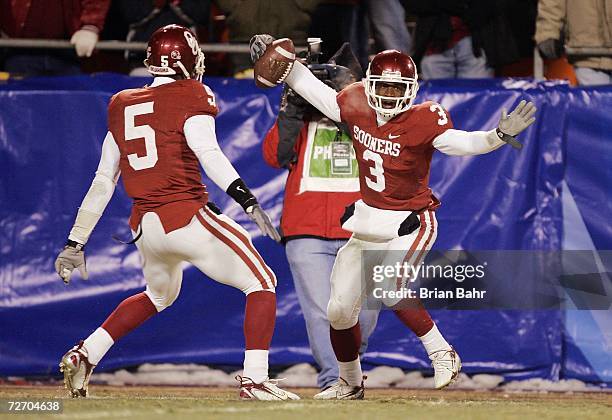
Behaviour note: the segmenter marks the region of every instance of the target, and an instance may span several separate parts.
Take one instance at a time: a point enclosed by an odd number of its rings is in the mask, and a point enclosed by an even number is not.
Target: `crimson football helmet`
[[[383,116],[391,117],[407,110],[410,108],[417,94],[418,88],[418,78],[416,66],[414,62],[410,56],[397,50],[387,50],[379,53],[373,58],[368,67],[365,80],[365,90],[368,101],[368,105]],[[404,85],[403,95],[399,96],[384,96],[376,93],[378,85],[383,83],[388,84],[397,84]]]
[[[156,76],[170,76],[181,74],[186,78],[194,78],[201,81],[205,69],[204,62],[204,54],[200,49],[196,35],[189,29],[183,26],[172,24],[163,27],[155,31],[148,42],[147,51],[147,57],[143,62],[149,72]]]

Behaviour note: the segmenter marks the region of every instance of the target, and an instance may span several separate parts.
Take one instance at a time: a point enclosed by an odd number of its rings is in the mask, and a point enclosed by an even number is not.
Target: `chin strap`
[[[181,70],[183,74],[186,79],[190,79],[191,77],[191,76],[185,67],[181,62],[182,61],[177,61],[176,63],[177,65]]]

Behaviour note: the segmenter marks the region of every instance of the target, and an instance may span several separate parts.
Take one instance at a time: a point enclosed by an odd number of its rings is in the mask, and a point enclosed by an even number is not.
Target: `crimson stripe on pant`
[[[257,259],[271,280],[273,286],[276,286],[276,278],[274,274],[267,266],[258,252],[253,246],[249,240],[244,234],[228,223],[221,219],[215,214],[206,207],[203,208],[206,214],[218,223],[223,227],[229,231],[245,245],[248,249]]]
[[[229,239],[221,232],[217,230],[205,220],[203,216],[198,212],[196,216],[205,229],[206,229],[210,232],[216,237],[232,249],[243,261],[257,278],[261,284],[264,289],[270,289],[263,275],[257,268],[251,259],[247,256],[245,252],[241,249]]]
[[[434,324],[432,319],[419,298],[409,298],[397,305],[402,306],[407,305],[407,308],[393,310],[401,322],[413,331],[419,337],[423,336],[433,328]],[[428,210],[430,225],[430,231],[417,257],[413,263],[413,266],[418,267],[437,228],[435,221],[433,212]],[[417,238],[410,248],[404,260],[407,263],[414,254],[419,243],[423,237],[425,223],[422,222],[421,229]],[[424,214],[421,214],[421,220],[425,219]]]
[[[415,240],[411,245],[404,258],[403,262],[409,262],[416,250],[416,249],[424,234],[427,226],[425,218],[422,212],[419,216],[420,226],[419,231]],[[402,286],[402,282],[403,278],[398,277],[396,280],[396,290],[400,290]]]
[[[436,225],[434,213],[430,210],[428,210],[429,217],[431,226],[429,234],[426,241],[425,242],[419,253],[415,262],[417,266],[420,262],[420,260],[425,257],[424,256],[425,252],[427,252],[427,246],[428,246],[436,231],[437,227]]]

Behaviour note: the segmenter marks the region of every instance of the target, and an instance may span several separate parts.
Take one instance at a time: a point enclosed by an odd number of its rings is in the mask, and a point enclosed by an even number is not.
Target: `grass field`
[[[312,400],[315,389],[297,389],[304,400],[288,402],[238,402],[236,389],[185,387],[125,387],[91,386],[92,398],[76,400],[68,399],[60,386],[14,386],[0,385],[0,399],[47,398],[64,398],[64,413],[56,415],[28,415],[0,414],[1,419],[36,418],[90,419],[155,419],[170,418],[174,420],[204,418],[234,419],[238,418],[261,419],[307,419],[312,420],[339,419],[389,419],[424,418],[453,420],[462,419],[496,419],[505,418],[522,419],[612,419],[612,393],[512,393],[448,390],[444,391],[404,390],[367,390],[365,401],[323,402]]]

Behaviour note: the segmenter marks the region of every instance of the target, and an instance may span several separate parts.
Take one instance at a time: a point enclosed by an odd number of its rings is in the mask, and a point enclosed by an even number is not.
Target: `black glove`
[[[543,58],[548,59],[555,59],[560,58],[563,52],[562,44],[561,44],[560,40],[551,38],[541,42],[537,46],[539,51]]]

